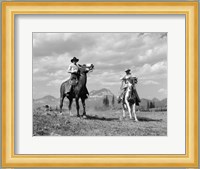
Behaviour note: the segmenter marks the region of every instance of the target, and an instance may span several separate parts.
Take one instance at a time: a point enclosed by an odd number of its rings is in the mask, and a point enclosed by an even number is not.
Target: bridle
[[[92,64],[89,66],[83,65],[79,66],[82,68],[80,69],[84,69],[84,73],[86,73],[91,72],[94,70],[94,65]],[[82,74],[83,72],[80,71],[80,74]]]

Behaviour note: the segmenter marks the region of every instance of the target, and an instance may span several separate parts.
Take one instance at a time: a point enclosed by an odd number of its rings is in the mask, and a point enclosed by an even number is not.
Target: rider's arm
[[[125,76],[124,76],[120,78],[121,82],[121,86],[120,89],[122,90],[124,87],[125,80],[124,82],[125,78]]]
[[[124,76],[119,79],[123,81],[124,81],[126,76]]]
[[[127,87],[126,85],[126,81],[123,79],[121,82],[121,87],[120,88],[121,90]]]
[[[72,73],[72,69],[71,71],[72,67],[70,64],[67,71],[68,73]]]

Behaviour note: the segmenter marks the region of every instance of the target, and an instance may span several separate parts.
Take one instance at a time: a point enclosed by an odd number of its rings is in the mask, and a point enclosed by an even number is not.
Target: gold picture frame
[[[2,167],[198,167],[198,1],[194,2],[2,2]],[[14,17],[18,14],[157,14],[155,15],[165,14],[186,15],[186,155],[180,155],[130,155],[18,155],[14,153],[14,107],[15,103],[14,98],[14,87],[15,83],[14,78],[14,25]]]

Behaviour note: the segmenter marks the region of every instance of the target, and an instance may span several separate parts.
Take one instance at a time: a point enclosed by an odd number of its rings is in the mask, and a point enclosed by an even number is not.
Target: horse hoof
[[[77,117],[80,117],[80,115],[77,115]]]
[[[86,119],[88,117],[85,115],[83,115],[83,118]]]

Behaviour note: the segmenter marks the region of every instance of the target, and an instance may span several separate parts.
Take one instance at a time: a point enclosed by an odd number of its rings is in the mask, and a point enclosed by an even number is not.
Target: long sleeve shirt
[[[72,63],[72,64],[69,65],[68,69],[68,73],[77,73],[79,69],[78,66]]]
[[[128,79],[133,76],[130,74],[127,75],[126,73],[126,75],[119,79],[122,80],[121,89],[123,89],[127,88],[128,84],[127,86],[127,79]]]

